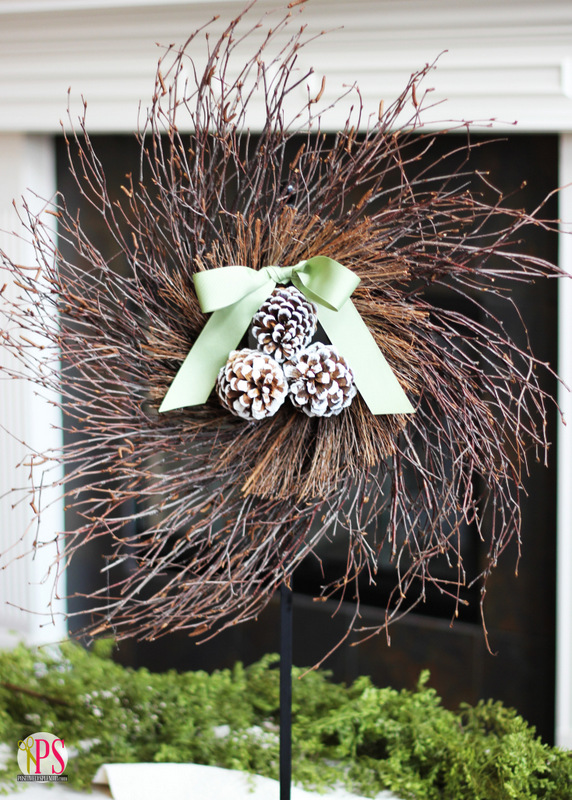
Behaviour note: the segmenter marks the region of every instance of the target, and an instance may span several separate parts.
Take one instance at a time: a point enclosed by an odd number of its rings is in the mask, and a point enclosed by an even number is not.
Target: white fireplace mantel
[[[382,98],[387,104],[396,96],[411,73],[442,54],[426,85],[433,87],[432,102],[448,101],[427,112],[426,121],[462,120],[485,121],[496,118],[495,129],[561,133],[560,185],[572,184],[572,3],[568,0],[380,0],[307,0],[301,18],[293,7],[294,27],[305,22],[309,34],[328,29],[328,34],[300,52],[299,70],[314,66],[316,72],[308,88],[315,92],[326,75],[325,101],[337,97],[345,85],[358,82],[366,108],[376,114]],[[9,223],[11,198],[29,188],[47,191],[53,184],[53,137],[65,122],[69,88],[73,119],[81,110],[82,96],[86,99],[90,132],[127,133],[136,130],[140,103],[143,111],[151,94],[157,61],[167,44],[182,44],[191,31],[216,14],[221,18],[212,25],[214,34],[247,3],[243,0],[0,0],[0,212]],[[560,427],[558,449],[558,528],[557,739],[562,746],[572,746],[572,560],[572,399],[563,389],[559,400],[570,424]],[[559,372],[572,386],[572,282],[562,282],[560,289]],[[1,407],[32,408],[33,394],[0,382]],[[288,1],[260,0],[248,17],[253,20],[269,11],[278,21]],[[561,236],[560,264],[572,274],[572,239]],[[561,218],[572,221],[572,188],[561,193]],[[0,518],[0,537],[5,540],[13,535],[14,517]],[[328,115],[326,125],[334,129],[345,121],[347,107]],[[28,438],[40,435],[33,425],[34,414],[23,414],[21,424],[29,426]],[[2,454],[0,497],[7,487],[6,452]],[[2,179],[7,170],[17,181]],[[33,583],[33,567],[28,568],[28,579]],[[200,59],[199,45],[192,52]],[[253,128],[262,123],[253,117]]]
[[[509,128],[518,120],[518,130],[572,131],[572,5],[564,0],[479,0],[353,0],[351,4],[340,0],[307,0],[303,15],[294,7],[292,30],[302,22],[313,35],[325,29],[330,32],[299,52],[299,70],[312,66],[316,69],[316,87],[320,86],[322,74],[327,76],[325,100],[338,96],[342,86],[358,81],[366,106],[376,113],[382,98],[387,102],[399,92],[409,74],[440,56],[439,67],[426,85],[435,87],[434,101],[447,100],[447,105],[434,110],[434,119],[498,120],[497,128]],[[80,109],[81,95],[87,99],[89,128],[94,132],[129,132],[136,128],[139,102],[149,99],[157,61],[165,45],[183,42],[189,33],[217,14],[221,18],[212,25],[213,33],[221,30],[227,21],[247,3],[224,0],[165,2],[146,0],[0,0],[0,128],[5,131],[56,132],[65,114],[69,87],[75,115]],[[277,22],[286,8],[286,1],[260,0],[247,19],[254,21],[268,11]],[[346,119],[344,109],[328,118],[328,124],[335,128]],[[290,28],[279,39],[286,42]]]

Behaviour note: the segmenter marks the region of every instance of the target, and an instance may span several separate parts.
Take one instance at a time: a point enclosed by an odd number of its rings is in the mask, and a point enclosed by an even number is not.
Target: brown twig
[[[58,705],[69,706],[70,704],[66,701],[62,699],[49,696],[37,691],[8,682],[0,681],[0,686],[14,692],[23,693],[35,698],[40,699],[49,703]]]

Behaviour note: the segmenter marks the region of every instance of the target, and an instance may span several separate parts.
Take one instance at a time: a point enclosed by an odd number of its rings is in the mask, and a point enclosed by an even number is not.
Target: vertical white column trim
[[[560,407],[565,417],[565,424],[559,424],[557,442],[557,636],[556,643],[557,657],[556,680],[556,743],[563,748],[572,748],[572,392],[560,386],[558,398]],[[572,133],[567,133],[560,136],[559,173],[559,183],[563,188],[560,193],[559,216],[562,221],[559,243],[559,264],[571,277],[559,281],[558,322],[559,347],[558,372],[563,382],[572,389]]]
[[[30,450],[40,453],[59,448],[61,443],[61,415],[58,409],[39,394],[36,386],[24,380],[0,380],[0,421],[5,429],[0,429],[0,548],[2,572],[0,582],[0,646],[17,639],[36,644],[59,640],[65,637],[64,601],[53,602],[54,574],[46,576],[56,554],[55,534],[63,529],[63,502],[59,496],[61,490],[42,490],[40,521],[38,525],[24,489],[30,485]],[[25,234],[12,203],[19,205],[23,194],[32,213],[41,213],[46,201],[53,197],[56,189],[55,160],[55,140],[50,136],[34,136],[23,134],[0,134],[0,246],[14,262],[29,265],[35,264],[34,248],[13,233]],[[3,274],[0,286],[6,283],[0,302],[17,297],[21,292],[11,281],[9,275]],[[50,483],[61,475],[61,469],[52,463],[46,482]],[[10,353],[3,350],[0,354],[0,366],[13,367]],[[39,547],[33,555],[30,551],[34,538],[52,545]],[[42,480],[39,467],[34,476],[35,486]],[[16,486],[25,488],[16,495],[11,492]],[[59,592],[65,594],[64,585],[60,582]]]

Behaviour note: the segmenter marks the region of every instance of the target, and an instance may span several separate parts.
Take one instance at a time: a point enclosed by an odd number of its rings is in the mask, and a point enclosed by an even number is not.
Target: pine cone
[[[337,415],[350,404],[357,391],[355,385],[352,371],[334,346],[317,342],[307,348],[284,364],[284,373],[289,383],[290,398],[295,407],[303,411],[310,417]]]
[[[311,342],[317,327],[317,310],[315,305],[311,302],[294,286],[283,286],[274,290],[272,294],[262,305],[253,318],[251,325],[251,332],[255,339],[258,349],[272,356],[281,363],[292,357]]]
[[[274,415],[286,398],[288,391],[287,383],[282,369],[278,363],[269,356],[256,350],[245,348],[244,349],[231,351],[227,362],[219,371],[216,387],[221,403],[232,413],[246,420],[257,420]]]

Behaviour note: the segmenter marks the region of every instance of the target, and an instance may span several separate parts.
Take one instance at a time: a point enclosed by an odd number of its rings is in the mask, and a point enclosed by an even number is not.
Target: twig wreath
[[[83,117],[68,138],[69,165],[84,200],[95,208],[129,264],[128,275],[116,271],[61,195],[53,206],[60,236],[77,255],[68,261],[54,243],[45,217],[26,219],[43,277],[3,257],[22,294],[4,309],[12,321],[4,341],[40,387],[59,392],[68,440],[59,458],[66,468],[64,502],[82,516],[83,525],[66,533],[61,568],[85,545],[105,535],[111,543],[105,567],[108,585],[91,596],[91,632],[152,639],[180,629],[200,638],[255,616],[322,538],[348,531],[346,572],[322,588],[322,594],[357,601],[351,628],[371,636],[421,602],[430,583],[459,605],[461,587],[470,580],[482,583],[520,526],[519,497],[529,451],[546,453],[545,403],[550,401],[540,386],[536,371],[549,368],[513,342],[482,301],[487,292],[507,299],[509,283],[558,274],[549,262],[519,253],[518,243],[528,225],[551,226],[533,214],[507,207],[484,175],[474,175],[467,163],[473,146],[468,137],[453,168],[443,156],[427,160],[440,133],[425,131],[420,115],[428,94],[421,89],[431,65],[412,75],[402,94],[375,118],[365,117],[359,96],[345,126],[333,139],[322,132],[320,98],[309,95],[299,111],[286,114],[287,100],[307,84],[310,72],[297,71],[297,54],[311,40],[300,27],[276,55],[272,46],[299,9],[291,10],[239,64],[237,53],[259,39],[261,22],[245,30],[247,7],[216,41],[207,37],[207,62],[199,69],[191,54],[204,29],[195,32],[181,49],[170,48],[159,63],[152,102],[140,134],[140,175],[126,177],[123,199],[112,198]],[[381,548],[387,548],[398,575],[381,628],[359,628],[359,575],[365,571],[374,582]],[[459,542],[465,525],[487,544],[482,574],[466,576]],[[435,306],[425,292],[430,285],[443,285],[475,309],[468,315]],[[259,136],[247,130],[247,109],[263,96],[266,120]],[[434,562],[447,560],[450,575],[432,574]],[[43,341],[42,357],[29,342]],[[468,186],[479,180],[484,192]]]

